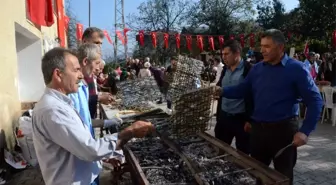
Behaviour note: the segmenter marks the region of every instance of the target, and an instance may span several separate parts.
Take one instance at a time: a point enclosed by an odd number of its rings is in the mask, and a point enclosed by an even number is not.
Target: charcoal
[[[191,143],[187,145],[183,146],[182,145],[183,152],[187,157],[194,158],[198,158],[196,157],[203,158],[212,158],[216,156],[217,156],[217,152],[213,146],[207,142],[201,142],[199,143]]]
[[[147,138],[143,139],[136,139],[135,141],[128,143],[129,148],[132,150],[146,176],[147,180],[153,185],[175,183],[182,183],[180,184],[189,183],[193,183],[194,179],[189,171],[186,165],[180,157],[162,143],[159,138]]]
[[[226,185],[224,184],[231,185],[251,185],[256,184],[256,179],[243,170],[235,164],[229,161],[225,161],[221,159],[207,159],[197,158],[192,160],[196,163],[198,168],[200,168],[202,172],[199,175],[203,181],[208,183],[212,185]]]

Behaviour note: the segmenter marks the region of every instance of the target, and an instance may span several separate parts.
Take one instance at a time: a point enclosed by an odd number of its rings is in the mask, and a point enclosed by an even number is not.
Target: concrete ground
[[[309,139],[309,143],[307,145],[303,146],[298,149],[298,160],[295,169],[295,185],[331,185],[336,184],[336,127],[333,127],[329,124],[319,124],[316,130],[311,135]],[[14,175],[8,185],[44,185],[43,181],[40,174],[37,170],[33,169],[27,169],[23,171]],[[105,170],[101,175],[101,185],[109,185],[111,176],[109,172]],[[209,133],[213,134],[213,126]],[[214,126],[214,123],[211,125]]]

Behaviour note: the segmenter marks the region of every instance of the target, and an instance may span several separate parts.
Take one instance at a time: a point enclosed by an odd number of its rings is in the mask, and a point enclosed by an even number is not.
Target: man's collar
[[[237,65],[237,69],[239,69],[243,68],[244,64],[244,63],[243,59],[241,59],[238,66]]]
[[[286,66],[287,62],[289,58],[287,54],[284,54],[283,58],[281,60],[281,64],[284,66]]]
[[[62,93],[54,89],[47,87],[46,86],[45,93],[46,94],[48,94],[62,101],[63,102],[68,103],[66,104],[72,105],[72,102],[70,98]]]

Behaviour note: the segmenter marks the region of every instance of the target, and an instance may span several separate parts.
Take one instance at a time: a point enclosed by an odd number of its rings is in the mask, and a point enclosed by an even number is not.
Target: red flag
[[[139,32],[139,41],[141,46],[144,46],[144,32],[145,31],[141,30]]]
[[[53,9],[52,0],[27,0],[27,12],[29,16],[31,21],[36,24],[49,27],[53,25],[54,23],[54,18]]]
[[[177,33],[175,36],[176,42],[176,48],[179,49],[180,47],[180,34]]]
[[[125,40],[122,34],[121,35],[121,31],[117,30],[116,32],[117,36],[122,43],[124,46],[125,44]]]
[[[164,44],[165,48],[168,48],[169,34],[168,33],[164,33]]]
[[[287,35],[288,39],[291,39],[291,32],[288,32]]]
[[[113,43],[111,37],[110,37],[108,32],[105,30],[103,32],[109,43],[113,45]]]
[[[230,40],[234,40],[235,38],[235,36],[234,35],[230,35]]]
[[[333,45],[336,49],[336,30],[334,30],[332,38]]]
[[[57,15],[58,36],[60,40],[60,45],[61,47],[65,47],[66,46],[65,41],[65,31],[64,14],[64,9],[63,0],[57,0],[56,3],[57,9],[57,13],[58,17]]]
[[[214,40],[213,36],[208,36],[208,38],[209,46],[210,50],[215,50],[214,41]]]
[[[220,36],[218,37],[219,41],[220,48],[221,50],[224,44],[224,36]]]
[[[151,32],[151,37],[153,46],[155,49],[157,45],[157,41],[156,32]]]
[[[190,35],[186,35],[187,47],[190,52],[192,49],[192,36]]]
[[[200,50],[201,53],[203,50],[203,37],[201,35],[197,35],[197,44]]]
[[[77,23],[76,26],[76,34],[77,40],[82,41],[83,29],[83,25],[79,23]]]
[[[254,47],[255,43],[255,35],[256,34],[252,33],[250,35],[250,47]]]
[[[309,53],[309,48],[308,41],[307,41],[304,48],[304,54],[308,59]]]
[[[127,32],[131,30],[128,28],[124,28],[123,33],[124,33],[125,43],[127,44],[128,41]]]
[[[245,41],[244,40],[244,34],[240,34],[240,39],[241,47],[244,48]]]
[[[70,18],[68,16],[64,15],[64,21],[65,29],[68,30],[69,22],[70,22]]]

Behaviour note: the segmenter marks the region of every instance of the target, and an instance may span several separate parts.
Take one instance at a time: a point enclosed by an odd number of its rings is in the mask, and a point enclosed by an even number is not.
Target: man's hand
[[[109,93],[103,92],[99,94],[98,97],[98,101],[101,103],[106,104],[106,105],[111,103],[113,100],[112,95]]]
[[[113,170],[116,172],[121,170],[121,161],[119,161],[119,160],[115,158],[113,158],[109,159],[103,160],[103,162],[111,164],[113,166]]]
[[[245,122],[244,129],[245,132],[250,133],[252,127],[250,123],[249,122]]]
[[[217,99],[219,99],[221,96],[222,92],[222,88],[218,86],[215,86],[214,98]]]
[[[305,134],[301,132],[297,132],[294,136],[293,141],[293,145],[297,147],[298,147],[302,146],[306,144],[308,140],[308,138]]]

